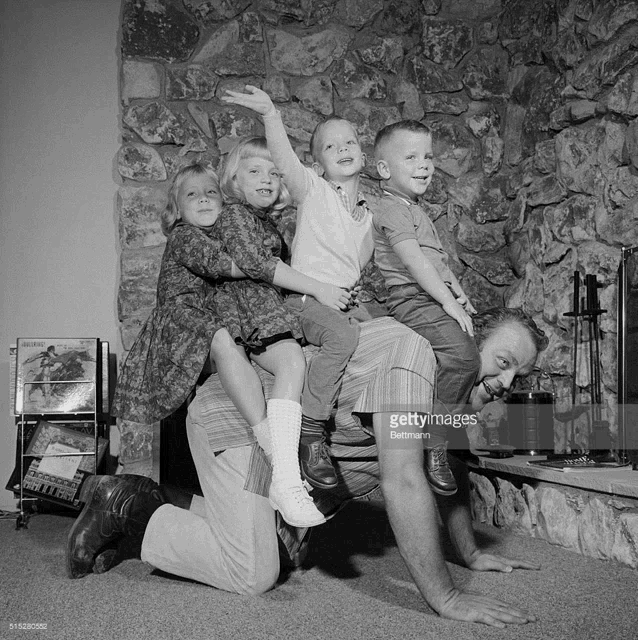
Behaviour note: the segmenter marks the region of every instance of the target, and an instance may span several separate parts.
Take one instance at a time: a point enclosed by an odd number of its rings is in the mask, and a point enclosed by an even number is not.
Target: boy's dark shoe
[[[325,489],[333,489],[337,487],[338,483],[338,479],[334,468],[330,459],[329,451],[323,439],[304,444],[302,441],[299,446],[299,455],[302,474],[309,484],[316,488]]]
[[[457,491],[458,487],[447,458],[447,448],[445,443],[425,448],[426,456],[426,475],[431,487],[436,493],[446,496],[454,495]]]

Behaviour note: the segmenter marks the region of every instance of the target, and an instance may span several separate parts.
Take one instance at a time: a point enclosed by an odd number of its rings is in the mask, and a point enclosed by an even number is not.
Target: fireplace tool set
[[[600,337],[599,318],[606,310],[600,308],[598,296],[598,284],[596,276],[591,274],[585,274],[585,298],[581,302],[580,291],[581,280],[579,271],[574,271],[573,310],[563,315],[574,318],[572,401],[570,416],[570,447],[572,454],[557,454],[547,457],[562,463],[572,461],[575,466],[622,466],[612,446],[609,422],[603,418],[603,407],[600,354]],[[575,421],[587,408],[577,406],[577,373],[582,327],[587,324],[587,346],[589,353],[590,422],[591,426],[588,443],[588,450],[579,447],[575,438]]]
[[[578,467],[586,468],[623,466],[613,449],[608,421],[603,419],[599,317],[607,311],[599,307],[597,276],[585,274],[585,298],[581,301],[580,290],[581,280],[579,271],[574,271],[574,290],[572,311],[563,314],[574,319],[573,370],[571,409],[560,416],[570,422],[569,453],[553,453],[553,428],[555,388],[551,376],[541,371],[552,383],[552,393],[540,390],[540,379],[537,391],[521,391],[512,393],[508,403],[508,420],[511,434],[514,427],[516,435],[514,441],[515,452],[529,455],[546,454],[548,459],[529,461],[534,465],[553,468]],[[587,326],[587,344],[589,358],[590,406],[577,405],[577,373],[583,325]],[[575,419],[588,411],[591,425],[587,447],[578,447],[575,436]]]

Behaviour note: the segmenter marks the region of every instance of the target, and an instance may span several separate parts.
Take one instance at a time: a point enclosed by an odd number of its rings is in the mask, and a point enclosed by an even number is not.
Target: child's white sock
[[[299,440],[301,428],[301,405],[297,402],[281,399],[272,399],[267,402],[267,412],[272,448],[272,479],[269,498],[273,508],[277,509],[288,524],[299,527],[308,527],[324,523],[325,519],[313,503],[302,482],[298,453]]]

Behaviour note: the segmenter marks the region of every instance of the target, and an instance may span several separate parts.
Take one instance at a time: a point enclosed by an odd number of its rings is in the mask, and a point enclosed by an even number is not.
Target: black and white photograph
[[[0,0],[0,416],[0,560],[2,591],[0,638],[33,636],[57,640],[292,639],[591,640],[638,637],[638,0]]]

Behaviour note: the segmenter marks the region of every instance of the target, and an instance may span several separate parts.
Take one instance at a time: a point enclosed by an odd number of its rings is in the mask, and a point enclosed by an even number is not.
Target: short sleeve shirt
[[[421,206],[385,191],[373,211],[373,232],[375,244],[375,260],[386,281],[387,287],[417,283],[392,247],[400,242],[411,238],[417,241],[424,255],[432,264],[446,284],[451,284],[453,276],[448,263],[448,256],[442,246],[435,226]]]

